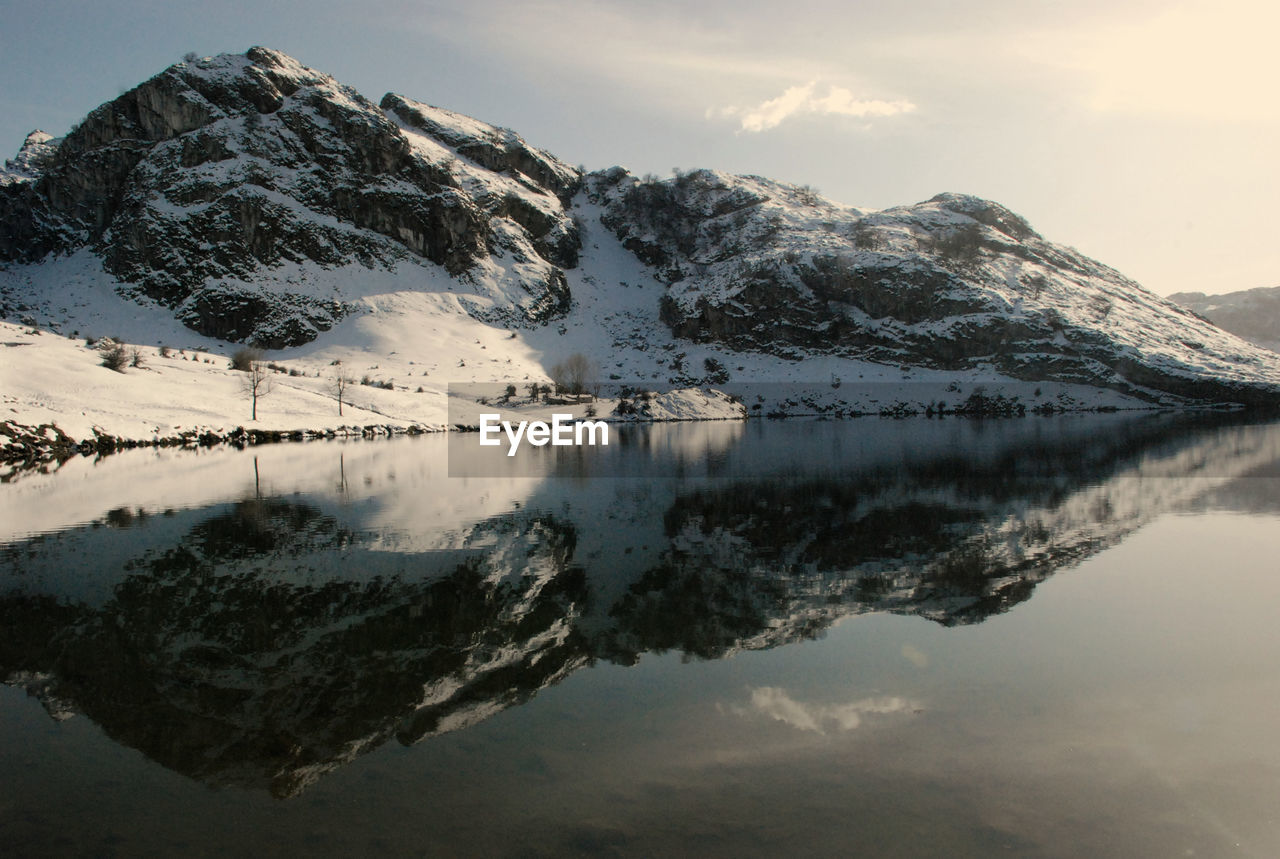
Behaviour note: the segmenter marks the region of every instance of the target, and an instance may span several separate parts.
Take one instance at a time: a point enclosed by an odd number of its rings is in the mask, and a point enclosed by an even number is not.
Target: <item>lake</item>
[[[544,856],[619,855],[1280,855],[1280,426],[1239,415],[1124,413],[997,420],[748,421],[623,427],[608,449],[541,449],[513,475],[468,465],[470,435],[197,450],[142,450],[7,476],[0,498],[0,841],[9,855],[439,854]]]

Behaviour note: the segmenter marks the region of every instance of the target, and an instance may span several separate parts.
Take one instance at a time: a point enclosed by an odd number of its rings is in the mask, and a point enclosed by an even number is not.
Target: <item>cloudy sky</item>
[[[1028,218],[1041,233],[1110,264],[1162,295],[1189,289],[1216,292],[1280,284],[1280,253],[1269,205],[1280,196],[1280,102],[1273,39],[1280,30],[1280,4],[1258,0],[913,0],[909,3],[721,0],[463,2],[245,2],[0,0],[0,152],[14,152],[32,127],[60,134],[85,113],[192,51],[205,55],[266,44],[341,79],[375,100],[390,90],[516,129],[533,143],[592,169],[620,163],[639,173],[706,166],[812,185],[831,199],[866,207],[886,207],[956,190],[996,200]]]

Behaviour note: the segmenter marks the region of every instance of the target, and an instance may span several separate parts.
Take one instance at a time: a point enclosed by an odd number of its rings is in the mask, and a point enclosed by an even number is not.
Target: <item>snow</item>
[[[1100,381],[1114,381],[1114,358],[1135,361],[1175,376],[1280,387],[1280,359],[1214,327],[1073,250],[1046,243],[1013,213],[980,199],[955,195],[877,212],[836,204],[803,187],[704,169],[656,183],[640,182],[619,168],[590,175],[570,205],[520,172],[483,167],[477,145],[532,159],[568,188],[579,172],[526,143],[514,132],[402,97],[388,95],[384,111],[348,88],[280,53],[255,47],[248,56],[224,55],[180,63],[162,74],[232,87],[246,76],[290,81],[299,88],[276,114],[261,116],[260,145],[304,153],[305,147],[281,116],[298,116],[323,128],[336,122],[387,124],[420,162],[448,172],[473,204],[504,202],[567,229],[576,222],[583,242],[578,266],[563,271],[573,302],[566,315],[541,326],[530,321],[559,269],[541,256],[509,208],[486,209],[488,254],[457,278],[393,241],[313,208],[306,188],[327,178],[315,160],[291,167],[253,154],[244,118],[217,110],[206,128],[233,156],[188,168],[145,203],[145,218],[179,231],[210,203],[190,189],[254,195],[292,227],[380,248],[368,264],[325,265],[285,260],[210,280],[205,289],[269,297],[286,309],[306,306],[339,321],[312,342],[266,356],[281,368],[252,422],[241,375],[226,366],[236,346],[197,335],[174,320],[186,307],[164,308],[106,272],[90,249],[0,269],[0,302],[10,313],[0,332],[0,418],[32,426],[51,421],[78,440],[101,433],[142,440],[246,426],[270,430],[335,430],[355,424],[443,429],[478,404],[448,397],[451,384],[546,384],[551,367],[578,352],[598,364],[600,381],[650,392],[649,415],[656,420],[734,419],[742,412],[728,397],[739,397],[749,415],[911,412],[942,402],[954,409],[975,393],[1014,399],[1027,408],[1150,407],[1150,401],[1087,385],[1011,380],[980,360],[964,371],[913,367],[927,343],[1005,320],[1061,320],[1060,328],[1017,357],[1031,362],[1056,349],[1077,353]],[[786,345],[766,353],[678,339],[658,316],[664,295],[686,310],[706,301],[771,321],[750,295],[744,271],[767,265],[797,301],[814,295],[799,272],[822,258],[858,262],[882,271],[885,293],[934,265],[927,245],[949,230],[977,227],[984,247],[964,275],[938,292],[975,310],[909,321],[843,304],[838,322],[904,345],[902,362],[883,363]],[[697,213],[691,249],[663,271],[642,262],[605,223],[629,189],[684,195],[680,204]],[[144,365],[118,373],[103,367],[83,338],[108,336],[140,349]],[[58,140],[34,132],[3,176],[21,182]],[[376,177],[378,193],[424,195],[421,189],[391,174]],[[340,370],[360,383],[348,388],[349,405],[339,417],[331,383]],[[657,243],[662,224],[631,223],[624,238]],[[272,188],[244,184],[256,169],[269,170]],[[1102,340],[1110,351],[1105,363],[1086,350]],[[139,171],[168,169],[161,160],[141,162]],[[616,392],[597,409],[605,418],[617,400]],[[180,140],[155,144],[176,152]]]
[[[352,385],[341,418],[327,379],[271,372],[269,392],[259,399],[257,420],[252,422],[250,396],[242,389],[246,373],[229,370],[226,356],[194,350],[173,351],[166,358],[156,346],[139,346],[143,365],[116,372],[101,366],[101,354],[83,341],[0,323],[3,363],[0,373],[0,414],[5,419],[26,424],[54,423],[76,440],[91,439],[98,432],[128,439],[153,440],[176,436],[183,431],[227,433],[240,426],[266,430],[335,429],[373,424],[441,428],[444,421],[438,398]]]
[[[881,281],[888,301],[913,274],[937,271],[939,253],[929,245],[957,230],[975,230],[981,247],[942,296],[975,309],[949,316],[931,316],[921,298],[922,321],[871,317],[854,307],[840,311],[860,330],[877,330],[885,343],[900,342],[910,354],[933,337],[953,337],[965,329],[1014,316],[1029,320],[1056,320],[1066,336],[1060,342],[1081,356],[1089,355],[1094,341],[1158,371],[1183,379],[1211,378],[1219,381],[1274,387],[1280,384],[1280,364],[1273,355],[1192,316],[1173,302],[1152,294],[1117,272],[1070,249],[1044,241],[1018,217],[994,203],[963,195],[944,194],[926,202],[872,213],[831,203],[804,191],[753,177],[738,177],[702,170],[649,184],[616,170],[590,176],[593,194],[621,219],[636,211],[627,196],[642,191],[676,201],[662,204],[704,217],[694,225],[692,250],[665,244],[642,222],[644,210],[622,226],[630,240],[661,249],[668,257],[669,296],[687,317],[696,317],[700,305],[765,313],[767,308],[743,305],[741,298],[757,270],[766,271],[773,282],[802,302],[815,298],[801,274],[818,259],[838,259],[848,270],[893,271]],[[749,204],[718,215],[720,202],[734,196]]]
[[[42,161],[52,155],[61,140],[41,130],[37,129],[29,133],[15,158],[5,162],[0,172],[0,186],[31,181],[39,175]]]
[[[417,128],[403,121],[392,111],[387,111],[387,116],[404,130],[414,146],[427,153],[432,151],[432,146],[445,145],[454,157],[476,166],[474,162],[459,153],[456,148],[464,144],[483,143],[507,152],[522,150],[539,162],[563,184],[569,184],[577,178],[578,172],[549,153],[528,145],[515,131],[494,126],[471,117],[421,102],[396,94],[389,94],[388,98],[400,102],[422,122],[427,131]]]
[[[1255,344],[1275,352],[1280,352],[1280,287],[1262,287],[1219,295],[1207,295],[1201,292],[1181,293],[1169,296],[1169,299],[1207,317],[1215,324]]]
[[[179,324],[167,309],[148,301],[122,298],[116,290],[123,288],[88,251],[0,270],[0,296],[27,309],[21,312],[44,333],[30,334],[31,326],[1,323],[0,380],[0,417],[26,424],[54,422],[75,439],[92,438],[95,429],[118,437],[149,440],[188,430],[226,432],[240,426],[273,430],[324,429],[371,424],[439,429],[449,424],[448,386],[457,383],[527,384],[549,382],[549,367],[578,352],[599,362],[601,377],[664,394],[676,355],[695,377],[708,357],[725,365],[732,378],[716,388],[742,397],[755,415],[781,409],[808,414],[829,409],[875,413],[896,403],[961,402],[980,384],[988,395],[1018,396],[1028,406],[1047,401],[1070,407],[1134,407],[1142,404],[1120,394],[1075,384],[1015,382],[985,369],[948,371],[908,368],[817,354],[798,361],[678,340],[657,317],[661,282],[598,222],[600,209],[580,198],[573,209],[585,226],[581,265],[566,273],[575,304],[565,318],[537,328],[511,328],[478,320],[468,312],[467,302],[491,301],[503,290],[492,271],[469,281],[452,278],[438,266],[408,259],[382,269],[355,264],[328,270],[313,264],[287,263],[262,274],[255,287],[327,297],[353,305],[357,310],[310,344],[267,354],[267,359],[302,375],[273,374],[274,390],[259,402],[259,419],[254,424],[239,373],[226,369],[236,345],[202,337]],[[656,399],[655,419],[728,418],[723,401],[688,392]],[[142,348],[145,366],[117,373],[100,366],[99,353],[84,346],[85,337],[111,337]],[[349,387],[344,415],[339,418],[330,384],[337,371],[336,361],[356,381],[392,382],[394,391],[356,384]],[[161,345],[174,350],[168,359],[159,355]]]

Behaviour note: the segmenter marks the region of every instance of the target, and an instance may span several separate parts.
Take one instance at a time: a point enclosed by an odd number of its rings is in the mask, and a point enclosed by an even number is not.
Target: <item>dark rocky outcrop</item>
[[[667,286],[655,309],[676,337],[792,359],[828,356],[1110,388],[1150,401],[1206,400],[1269,405],[1280,403],[1280,366],[1271,353],[1224,334],[1198,314],[1152,294],[1105,265],[1043,238],[1021,217],[995,202],[960,194],[941,194],[921,203],[874,212],[831,203],[807,187],[704,170],[640,179],[617,167],[586,175],[504,129],[391,92],[377,105],[333,79],[273,50],[252,47],[246,54],[187,59],[98,108],[62,139],[34,132],[0,174],[0,263],[30,263],[60,252],[90,249],[126,297],[157,302],[204,335],[277,349],[306,343],[366,306],[359,290],[344,291],[348,266],[387,271],[408,287],[454,292],[457,306],[483,321],[508,327],[537,326],[564,316],[574,303],[565,271],[580,265],[581,231],[577,217],[596,217]]]
[[[416,150],[401,123],[360,94],[278,52],[255,47],[242,56],[227,55],[181,62],[95,110],[60,142],[33,133],[18,158],[8,163],[0,190],[0,262],[33,262],[51,253],[91,247],[126,292],[146,296],[174,308],[181,320],[202,334],[276,348],[309,341],[354,309],[345,303],[254,287],[263,275],[286,263],[387,266],[413,258],[438,265],[454,276],[468,276],[514,233],[543,264],[520,283],[531,296],[527,307],[514,307],[508,322],[542,323],[568,309],[568,297],[561,266],[576,264],[579,239],[560,201],[576,187],[578,173],[506,132],[470,120],[462,130],[449,130],[402,98],[387,96],[400,118],[422,128],[472,163],[467,170],[503,173],[488,184]],[[496,196],[490,189],[510,176],[518,190]]]
[[[618,167],[587,176],[588,193],[604,210],[603,221],[634,254],[657,269],[667,284],[660,316],[676,336],[797,359],[816,354],[835,354],[893,364],[956,370],[982,368],[1029,381],[1052,380],[1112,388],[1144,398],[1176,397],[1276,405],[1280,400],[1280,367],[1268,354],[1228,336],[1199,317],[1075,251],[1046,241],[1022,218],[996,203],[966,195],[942,194],[917,205],[870,212],[830,203],[812,191],[763,179],[699,170],[661,180],[635,177]]]

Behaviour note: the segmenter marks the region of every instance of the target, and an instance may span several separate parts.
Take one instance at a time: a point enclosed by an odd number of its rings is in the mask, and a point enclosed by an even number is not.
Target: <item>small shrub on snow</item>
[[[730,375],[727,369],[721,362],[714,358],[709,357],[704,360],[704,369],[706,373],[705,380],[706,384],[723,384],[729,381]]]
[[[128,362],[128,353],[124,345],[110,340],[104,340],[99,347],[99,351],[101,358],[101,365],[114,371],[123,373]]]
[[[243,372],[249,371],[255,362],[260,362],[263,356],[262,350],[252,347],[244,347],[233,353],[231,357],[230,369]]]
[[[817,189],[809,185],[802,185],[796,188],[796,197],[801,204],[808,206],[817,206],[821,201],[820,193]]]

